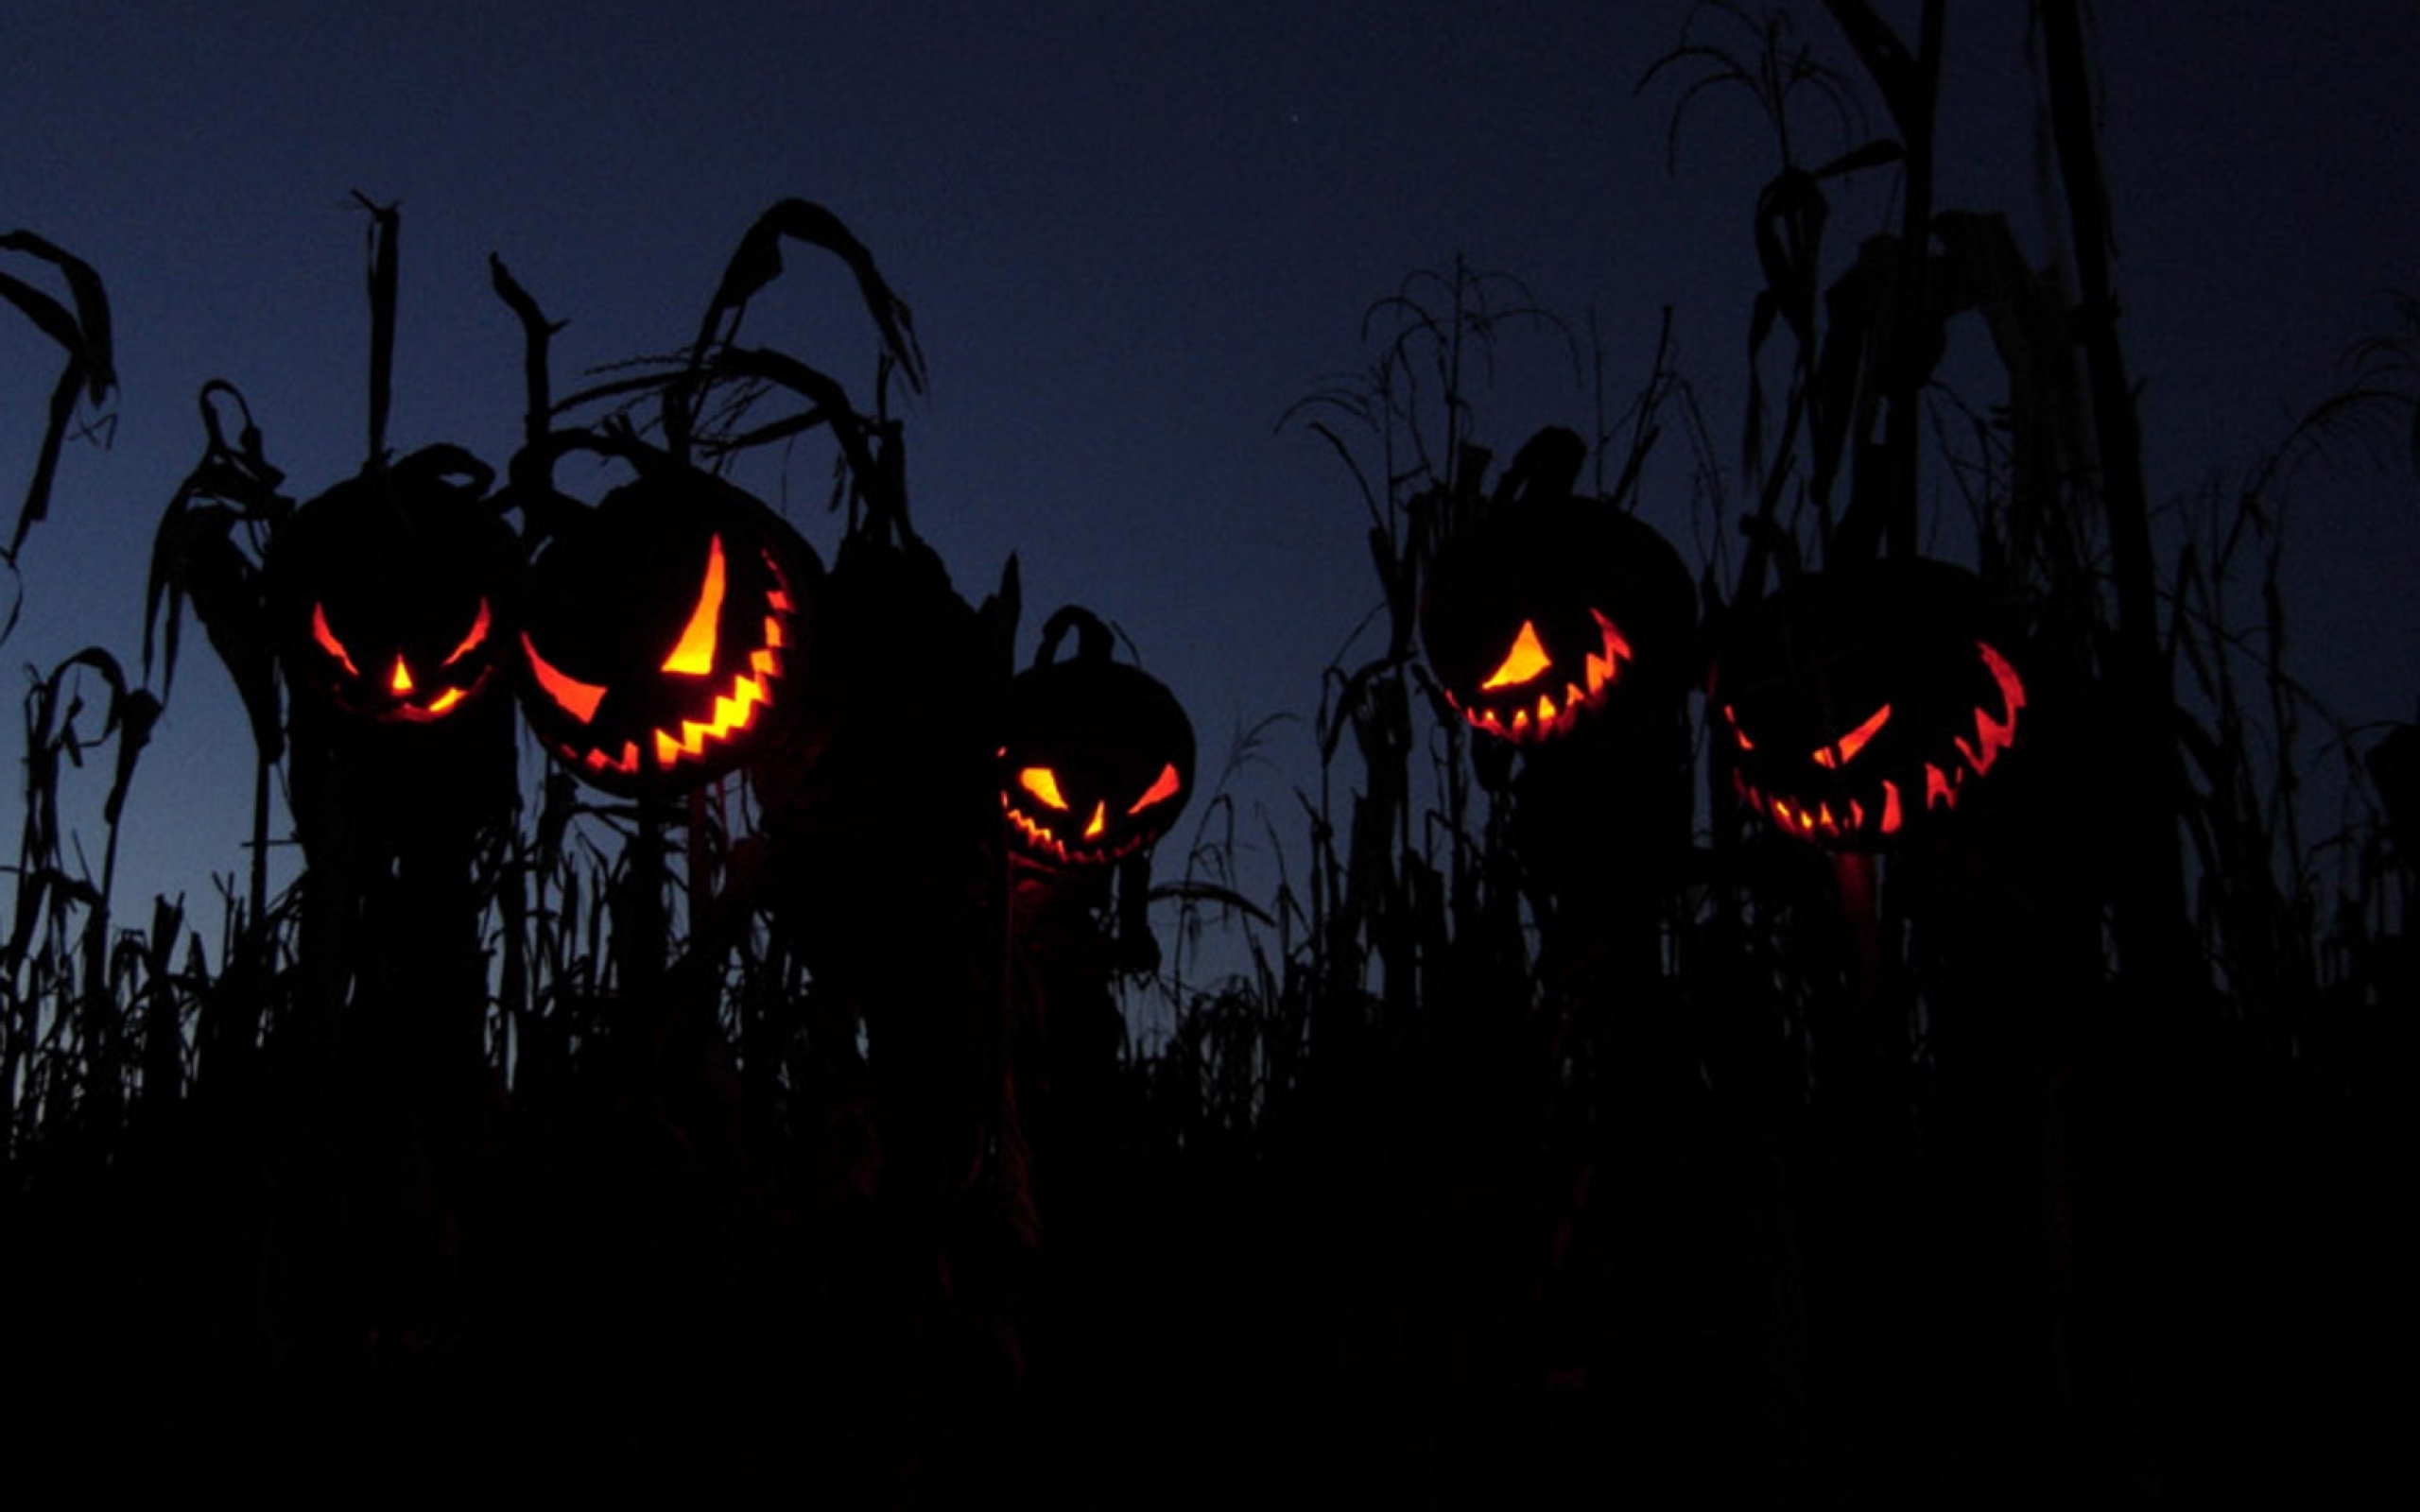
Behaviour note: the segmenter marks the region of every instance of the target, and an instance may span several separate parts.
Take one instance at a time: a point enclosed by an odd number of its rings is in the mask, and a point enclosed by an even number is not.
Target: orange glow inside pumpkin
[[[347,674],[357,679],[361,675],[345,648],[334,633],[326,618],[323,605],[315,603],[312,611],[312,632],[317,643],[334,658]]]
[[[2014,667],[1993,646],[1979,641],[1976,647],[2000,691],[2005,718],[1994,721],[1986,711],[1977,710],[1978,745],[1970,745],[1962,736],[1956,742],[1960,751],[1977,777],[1989,772],[2000,753],[2014,746],[2018,713],[2026,706],[2022,682]]]
[[[726,589],[726,560],[722,542],[718,534],[711,538],[705,575],[699,599],[677,644],[661,665],[664,672],[686,676],[704,676],[714,671],[717,627]]]
[[[1756,748],[1754,744],[1739,726],[1736,710],[1726,703],[1720,711],[1738,747],[1743,751],[1753,751]]]
[[[1821,748],[1812,753],[1812,760],[1818,766],[1833,769],[1854,759],[1889,722],[1892,714],[1892,707],[1887,703],[1834,744]]]
[[[492,617],[489,604],[485,598],[480,599],[473,623],[462,641],[449,653],[441,664],[450,666],[460,661],[484,642],[491,628]]]
[[[1028,766],[1018,769],[1013,778],[1014,785],[1054,813],[1073,812],[1054,770],[1046,766]],[[1002,795],[1003,810],[1030,844],[1063,862],[1080,859],[1060,838],[1019,810],[1005,791]],[[1130,818],[1142,815],[1146,810],[1180,796],[1184,779],[1175,764],[1167,763],[1151,783],[1123,813]],[[1080,834],[1082,841],[1099,841],[1110,829],[1105,799],[1097,800]]]
[[[1568,730],[1585,709],[1600,701],[1606,690],[1617,681],[1622,664],[1635,657],[1631,645],[1611,619],[1600,610],[1589,610],[1599,631],[1599,645],[1583,656],[1579,679],[1566,680],[1559,699],[1550,686],[1508,713],[1478,704],[1463,706],[1449,694],[1471,726],[1520,743],[1538,740]],[[1482,694],[1521,687],[1550,674],[1554,664],[1532,623],[1525,620],[1503,662],[1479,687]]]
[[[451,711],[485,681],[483,671],[470,688],[445,687],[424,706],[403,701],[376,717],[418,724],[432,720]],[[310,629],[315,643],[333,659],[349,678],[364,681],[358,666],[329,623],[323,604],[313,603]],[[487,599],[479,599],[474,620],[461,641],[441,660],[441,668],[453,666],[484,644],[492,626],[492,612]],[[385,682],[386,691],[399,700],[406,700],[418,690],[406,657],[398,654]]]
[[[1995,647],[1979,640],[1974,643],[1978,656],[1999,692],[2000,714],[1979,705],[1973,711],[1974,735],[1955,734],[1950,738],[1957,759],[1925,763],[1924,810],[1954,809],[1964,783],[1986,775],[2015,741],[2019,713],[2026,706],[2025,689],[2016,669]],[[1837,809],[1829,800],[1809,805],[1761,791],[1735,772],[1735,789],[1785,833],[1815,842],[1893,836],[1902,831],[1908,820],[1898,782],[1880,780],[1878,804],[1871,809],[1859,799],[1843,799]],[[1889,723],[1893,709],[1887,703],[1838,742],[1813,752],[1815,765],[1833,770],[1856,757]],[[1754,749],[1729,705],[1720,711],[1744,751]]]
[[[1139,815],[1144,809],[1175,797],[1181,787],[1181,777],[1174,764],[1167,764],[1154,782],[1127,811],[1130,816]]]
[[[1017,785],[1049,809],[1064,813],[1070,808],[1051,767],[1032,766],[1020,769],[1016,775]],[[1175,765],[1166,764],[1152,783],[1124,811],[1129,817],[1140,815],[1144,810],[1176,796],[1183,781]],[[1098,802],[1084,832],[1084,838],[1096,838],[1105,827],[1105,800]]]
[[[700,757],[709,741],[724,738],[750,726],[756,709],[769,700],[769,683],[778,671],[779,622],[769,617],[766,623],[769,644],[752,653],[752,664],[758,676],[735,678],[731,694],[717,696],[710,721],[683,720],[678,739],[660,730],[653,734],[658,765],[669,766],[682,756]]]
[[[785,619],[795,609],[784,577],[769,552],[765,561],[773,572],[776,585],[767,590],[762,644],[749,654],[749,671],[733,677],[728,692],[715,696],[708,718],[680,720],[678,728],[649,730],[649,747],[659,770],[705,756],[710,747],[749,729],[758,710],[771,702],[771,684],[782,677],[782,650],[786,644]],[[717,626],[727,591],[727,563],[720,536],[710,539],[708,560],[698,599],[678,643],[661,664],[663,672],[684,677],[712,676],[718,644]],[[531,671],[544,693],[582,726],[593,722],[611,689],[577,679],[545,660],[525,630],[520,638]],[[567,748],[563,753],[596,774],[638,775],[643,750],[637,740],[624,740],[616,752],[594,747],[575,757]]]
[[[1530,682],[1548,669],[1552,663],[1539,638],[1533,622],[1524,620],[1513,644],[1503,662],[1480,685],[1485,692]]]
[[[573,678],[549,662],[538,652],[528,633],[525,630],[520,638],[532,671],[544,691],[579,723],[586,724],[592,720],[608,691],[606,687]]]
[[[1028,767],[1020,770],[1017,776],[1018,785],[1050,809],[1064,812],[1068,806],[1058,785],[1055,773],[1048,767]]]

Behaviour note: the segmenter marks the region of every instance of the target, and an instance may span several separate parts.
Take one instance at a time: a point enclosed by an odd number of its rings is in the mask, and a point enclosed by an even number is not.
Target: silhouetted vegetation
[[[445,445],[394,455],[385,435],[396,221],[374,204],[372,408],[364,471],[298,504],[232,385],[203,391],[204,453],[162,516],[140,677],[94,647],[39,678],[26,702],[26,808],[0,977],[0,1324],[20,1385],[12,1453],[135,1492],[298,1505],[549,1504],[1213,1505],[1248,1495],[1457,1507],[1561,1492],[1662,1506],[2401,1505],[2399,1357],[2420,1342],[2412,1308],[2415,736],[2336,727],[2286,658],[2282,518],[2300,464],[2355,420],[2410,424],[2409,330],[2361,346],[2354,379],[2240,482],[2157,509],[2145,498],[2075,4],[2036,16],[2070,243],[2029,254],[1993,214],[1935,205],[1930,174],[1944,5],[1927,0],[1912,46],[1858,0],[1826,1],[1890,130],[1809,165],[1796,111],[1857,94],[1781,21],[1704,7],[1651,85],[1748,89],[1774,125],[1737,463],[1664,351],[1586,438],[1488,412],[1482,365],[1517,341],[1581,354],[1515,281],[1463,266],[1414,275],[1366,315],[1367,362],[1287,417],[1334,454],[1365,509],[1381,611],[1318,694],[1318,786],[1265,835],[1167,730],[1118,769],[1125,788],[1193,804],[1158,854],[1021,848],[1000,807],[1021,591],[1013,560],[976,604],[917,533],[892,386],[924,378],[908,306],[828,211],[786,200],[745,235],[691,345],[556,401],[541,299],[493,266],[529,340],[527,445],[499,470]],[[1945,542],[2016,669],[1956,708],[2016,731],[1893,823],[1789,817],[1738,775],[1752,727],[1702,694],[1742,644],[1815,644],[1817,580],[1946,582],[1917,564]],[[700,782],[678,755],[517,760],[511,684],[584,730],[615,691],[541,659],[522,558],[562,547],[621,507],[713,526],[712,576],[629,617],[703,666],[722,607],[754,592],[755,714],[728,717],[738,771]],[[235,685],[258,747],[253,852],[210,910],[112,911],[121,812],[194,622]],[[1491,728],[1425,631],[1434,589],[1478,555],[1565,523],[1659,604],[1583,647],[1618,670]],[[791,243],[851,269],[878,353],[867,394],[738,333]],[[107,309],[91,268],[26,232],[0,239],[66,277],[67,301],[0,274],[0,290],[70,354],[11,548],[39,519],[74,405],[110,389]],[[829,443],[840,542],[826,565],[715,476],[722,460],[804,437]],[[510,527],[493,576],[340,610],[436,540],[489,541]],[[1650,489],[1687,490],[1701,528],[1675,595],[1634,515]],[[1828,197],[1886,184],[1895,229],[1840,249]],[[555,464],[579,452],[631,471],[622,505],[567,497]],[[1816,765],[1843,766],[1884,722],[1824,707]],[[1498,682],[1566,655],[1526,608]],[[112,768],[98,818],[61,812],[65,765]],[[283,814],[305,869],[277,893],[263,862]],[[1948,353],[1979,357],[2003,387],[1959,394],[1938,378]],[[1049,623],[1100,661],[1107,631],[1073,610]],[[1267,841],[1282,877],[1254,897],[1238,856]],[[348,636],[431,608],[373,659]]]

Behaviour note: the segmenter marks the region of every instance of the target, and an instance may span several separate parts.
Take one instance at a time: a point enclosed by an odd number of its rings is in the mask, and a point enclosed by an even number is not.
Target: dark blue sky
[[[239,385],[301,497],[352,473],[363,456],[367,325],[358,191],[402,206],[404,267],[393,444],[459,441],[500,464],[517,438],[519,333],[485,283],[494,250],[559,319],[558,386],[591,367],[685,340],[738,233],[776,198],[818,199],[849,221],[913,307],[933,386],[907,409],[912,507],[970,597],[1021,555],[1031,638],[1051,606],[1076,599],[1120,625],[1193,711],[1212,772],[1236,728],[1274,713],[1310,713],[1324,667],[1375,598],[1354,488],[1318,442],[1274,423],[1317,380],[1360,365],[1359,312],[1413,269],[1469,260],[1523,276],[1545,304],[1599,327],[1617,390],[1641,377],[1666,304],[1723,459],[1737,455],[1744,322],[1755,278],[1748,216],[1772,152],[1744,99],[1710,95],[1665,155],[1673,88],[1634,89],[1691,12],[1676,4],[883,4],[23,6],[0,22],[0,227],[35,229],[95,263],[114,298],[122,384],[112,449],[70,448],[53,512],[25,555],[25,623],[1,651],[13,666],[96,642],[133,661],[150,529],[201,442],[193,396],[215,375]],[[2420,22],[2406,0],[2103,8],[2100,35],[2126,337],[2144,397],[2152,496],[2171,500],[2253,457],[2341,377],[2340,352],[2383,319],[2378,290],[2420,290]],[[2410,585],[2420,577],[2420,490],[2355,448],[2297,490],[2294,634],[2303,671],[2353,719],[2409,717],[2420,684]],[[136,794],[123,906],[238,867],[250,766],[223,674],[195,642]],[[2009,212],[2029,252],[2042,257],[2021,3],[1954,7],[1941,202]],[[751,334],[861,385],[873,343],[838,272],[805,253],[751,317]],[[1551,346],[1508,347],[1480,423],[1501,453],[1548,421],[1590,429],[1593,404]],[[21,490],[56,362],[23,320],[0,316],[0,490]],[[1288,832],[1310,736],[1293,724],[1246,794]],[[1690,555],[1720,524],[1691,517],[1676,446],[1644,507]],[[828,555],[820,454],[794,476],[793,516]],[[1800,31],[1836,60],[1846,56],[1811,5]],[[1835,226],[1844,251],[1876,211],[1849,202]]]

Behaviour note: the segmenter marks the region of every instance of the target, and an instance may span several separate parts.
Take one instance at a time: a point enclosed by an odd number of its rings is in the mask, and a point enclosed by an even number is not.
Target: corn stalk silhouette
[[[51,396],[46,423],[27,485],[0,560],[13,572],[30,528],[46,517],[61,451],[80,404],[103,405],[116,387],[110,311],[103,282],[91,266],[35,232],[20,230],[0,234],[0,252],[15,252],[51,266],[68,288],[66,302],[11,274],[0,270],[0,296],[27,318],[62,351],[64,361]],[[0,625],[0,640],[15,626],[16,609],[13,605],[8,620]]]
[[[888,387],[924,375],[908,312],[826,212],[786,201],[747,232],[688,347],[556,402],[546,317],[498,261],[490,277],[525,327],[526,431],[505,489],[535,519],[567,447],[726,458],[829,430],[851,603],[819,647],[968,670],[909,720],[880,679],[838,690],[874,730],[847,771],[789,752],[823,786],[648,818],[588,800],[559,776],[475,864],[505,1127],[478,1180],[291,1095],[247,1122],[213,1113],[313,1064],[279,1057],[303,996],[297,906],[268,890],[271,811],[292,729],[260,610],[263,550],[296,506],[232,387],[203,389],[204,452],[154,543],[141,680],[93,648],[35,678],[26,708],[27,796],[0,988],[0,1272],[13,1344],[60,1406],[19,1421],[64,1457],[155,1436],[167,1452],[125,1472],[304,1502],[366,1463],[395,1467],[399,1501],[482,1483],[614,1501],[636,1487],[892,1505],[1043,1485],[1114,1505],[1200,1462],[1205,1498],[1308,1473],[1414,1504],[1479,1504],[1526,1488],[1746,1504],[2215,1503],[2252,1486],[2352,1505],[2392,1485],[2393,1400],[2367,1389],[2409,1345],[2411,895],[2420,744],[2335,724],[2296,679],[2284,591],[2291,498],[2339,438],[2367,424],[2420,456],[2408,301],[2275,456],[2156,516],[2131,487],[2111,269],[2091,273],[2087,216],[2044,269],[1991,214],[1930,204],[1925,163],[1947,8],[1924,5],[1912,44],[1844,0],[1826,6],[1854,71],[1830,70],[1785,19],[1708,7],[1654,77],[1690,104],[1744,86],[1772,115],[1780,165],[1756,197],[1748,407],[1736,468],[1715,462],[1685,385],[1658,354],[1634,405],[1591,439],[1604,495],[1657,490],[1675,432],[1710,535],[1704,596],[1744,605],[1799,572],[1970,538],[1979,575],[2023,613],[2042,679],[2044,759],[2004,810],[1886,862],[1872,951],[1847,936],[1824,862],[1751,826],[1708,752],[1703,827],[1653,897],[1654,954],[1619,980],[1669,1035],[1594,1047],[1564,1025],[1594,988],[1517,820],[1543,807],[1441,701],[1411,634],[1436,540],[1487,490],[1488,368],[1535,335],[1559,367],[1563,335],[1516,284],[1463,268],[1414,276],[1369,315],[1370,368],[1322,387],[1288,417],[1346,463],[1366,515],[1378,605],[1319,690],[1317,789],[1302,796],[1266,908],[1234,892],[1235,805],[1207,803],[1180,903],[1180,941],[1209,914],[1250,919],[1248,971],[1224,983],[1168,976],[1176,1028],[1103,1091],[1097,1263],[1067,1290],[1018,1229],[998,1091],[1004,967],[979,866],[931,865],[990,813],[934,814],[922,751],[1007,677],[1015,579],[976,610],[908,529],[904,455]],[[175,902],[125,928],[112,896],[123,809],[191,610],[237,689],[259,751],[251,876],[230,892],[215,954]],[[853,267],[878,349],[871,414],[831,377],[738,332],[792,242]],[[2071,5],[2039,10],[2068,198],[2097,192]],[[615,1005],[636,934],[704,1013],[634,1037]],[[1834,246],[1835,198],[1898,174],[1889,232],[1861,249]],[[2006,389],[1993,406],[1937,381],[1959,344],[1988,350]],[[108,767],[91,864],[73,816],[79,764]],[[94,320],[10,295],[67,352],[91,352]],[[689,839],[685,894],[641,826]],[[2314,825],[2305,799],[2341,768],[2346,809]],[[1871,87],[1891,130],[1860,130],[1854,99]],[[379,1311],[328,1280],[354,1264]]]

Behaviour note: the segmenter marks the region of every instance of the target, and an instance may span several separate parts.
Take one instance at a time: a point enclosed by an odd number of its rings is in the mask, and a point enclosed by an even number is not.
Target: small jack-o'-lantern
[[[480,699],[493,679],[510,638],[506,591],[517,554],[512,537],[483,495],[488,471],[453,448],[438,447],[343,482],[304,506],[277,533],[266,569],[281,655],[296,696],[328,704],[351,717],[391,726],[427,725],[445,719]]]
[[[1963,571],[1936,561],[1908,560],[1804,576],[1747,610],[1724,641],[1712,671],[1707,700],[1717,740],[1729,745],[1737,794],[1784,833],[1836,849],[1875,849],[1917,826],[1928,814],[1953,809],[2015,746],[2028,696],[2006,633],[1995,624],[1979,581]]]
[[[710,474],[666,464],[609,493],[595,509],[566,515],[527,566],[521,634],[524,716],[544,745],[578,776],[606,790],[631,796],[676,793],[716,778],[738,765],[784,710],[804,652],[805,594],[821,567],[810,547],[761,502]]]
[[[1121,860],[1153,844],[1168,831],[1191,794],[1196,744],[1188,717],[1166,685],[1137,668],[1111,660],[1109,633],[1093,615],[1070,607],[1051,617],[1034,664],[1011,681],[999,756],[1002,806],[1013,842],[1027,857],[1055,866],[1098,866]],[[1061,636],[1071,625],[1080,629],[1077,653],[1067,660],[1054,660]]]
[[[1474,729],[1524,745],[1552,739],[1618,696],[1642,675],[1669,688],[1685,686],[1681,648],[1696,620],[1694,588],[1680,558],[1657,532],[1603,500],[1575,497],[1570,490],[1583,447],[1571,432],[1549,429],[1533,438],[1512,465],[1494,500],[1465,504],[1438,544],[1423,600],[1419,626],[1430,668],[1446,700]]]

